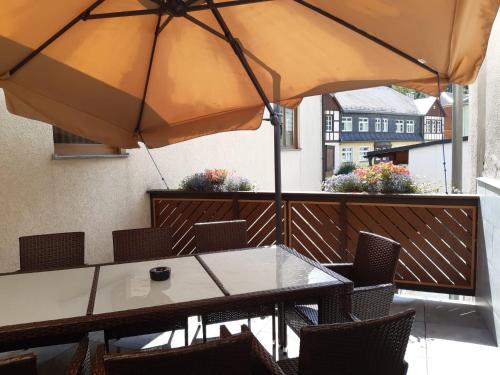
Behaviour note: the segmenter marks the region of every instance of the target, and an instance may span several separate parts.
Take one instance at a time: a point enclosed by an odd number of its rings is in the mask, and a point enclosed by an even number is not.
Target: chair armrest
[[[66,370],[65,375],[77,375],[81,374],[83,369],[84,363],[88,355],[89,345],[89,340],[86,335],[79,343],[77,348]]]
[[[96,350],[94,357],[92,361],[92,375],[105,375],[104,358],[105,353],[105,349],[104,345],[99,345]]]
[[[273,358],[267,351],[260,343],[257,338],[254,337],[252,341],[252,349],[253,369],[252,373],[260,375],[286,375]]]
[[[325,266],[325,267],[349,279],[351,278],[353,266],[353,263],[328,263],[322,265]]]
[[[351,298],[352,302],[352,312],[358,319],[365,320],[379,318],[388,315],[396,288],[395,284],[380,284],[377,285],[354,288]]]
[[[220,328],[220,338],[227,338],[232,336],[230,332],[225,325],[221,325]]]

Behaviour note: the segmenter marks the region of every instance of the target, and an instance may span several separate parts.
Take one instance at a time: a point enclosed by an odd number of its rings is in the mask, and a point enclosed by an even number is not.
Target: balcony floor
[[[437,375],[448,374],[461,375],[480,374],[484,375],[497,374],[500,367],[500,352],[473,304],[449,302],[430,301],[407,296],[397,295],[392,310],[396,312],[409,308],[416,309],[416,317],[405,359],[410,363],[408,375]],[[40,374],[54,374],[63,373],[64,365],[73,352],[74,345],[64,345],[34,350],[39,358]],[[150,335],[119,340],[120,351],[127,351],[139,347],[153,347],[159,345],[166,347],[176,347],[184,345],[183,331],[172,334]],[[271,319],[252,319],[252,330],[267,349],[272,352]],[[289,340],[288,357],[297,357],[299,350],[299,338],[289,329],[288,334]],[[196,318],[190,318],[190,339],[202,338]],[[239,332],[239,327],[245,321],[226,323],[231,332]],[[218,325],[208,326],[208,336],[218,336]],[[91,341],[102,342],[102,334],[96,333],[91,335]]]

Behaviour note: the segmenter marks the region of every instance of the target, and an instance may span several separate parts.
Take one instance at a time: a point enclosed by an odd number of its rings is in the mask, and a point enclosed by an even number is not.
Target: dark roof
[[[423,141],[422,135],[417,133],[410,134],[406,133],[398,133],[392,132],[388,133],[380,132],[340,132],[340,140],[343,141]]]
[[[426,147],[435,145],[451,143],[451,139],[447,139],[443,140],[439,140],[410,145],[381,150],[372,151],[367,153],[367,156],[370,157],[382,156],[391,153],[405,151],[412,149]],[[468,136],[464,136],[462,141],[468,141]]]
[[[378,113],[397,114],[419,115],[418,110],[412,98],[408,97],[389,87],[383,86],[370,88],[333,93],[329,94],[336,99],[344,112]]]

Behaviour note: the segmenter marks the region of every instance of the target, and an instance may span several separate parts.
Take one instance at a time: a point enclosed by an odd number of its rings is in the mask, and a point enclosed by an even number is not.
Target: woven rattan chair
[[[210,342],[182,348],[118,354],[105,354],[103,346],[98,347],[93,362],[93,375],[165,374],[179,374],[192,375],[196,374],[219,375],[251,375],[256,374],[263,375],[284,374],[281,370],[255,337],[245,328],[241,334],[231,335],[224,326],[221,326],[221,338]]]
[[[144,261],[152,259],[173,256],[172,249],[172,236],[169,228],[143,228],[139,229],[120,230],[112,232],[113,238],[114,261],[119,262]],[[118,339],[138,335],[183,329],[185,332],[185,344],[188,345],[188,317],[180,319],[166,319],[160,322],[143,323],[139,328],[135,326],[105,330],[105,338],[106,348],[109,350],[108,341],[112,339]]]
[[[399,243],[378,235],[360,231],[358,239],[357,248],[354,263],[336,264],[330,264],[325,266],[355,282],[352,297],[352,313],[358,318],[364,320],[387,316],[389,312],[396,288],[393,281],[401,247]],[[295,333],[300,334],[300,329],[306,325],[318,324],[318,305],[297,305],[295,306],[287,306],[285,313],[287,323]],[[336,304],[335,300],[329,301],[325,303]],[[326,310],[335,311],[334,306]],[[336,321],[334,318],[328,321]]]
[[[139,261],[170,256],[174,255],[172,252],[172,236],[169,228],[142,228],[140,229],[118,230],[112,232],[113,238],[113,244],[114,258],[115,262]]]
[[[198,253],[244,248],[248,246],[246,224],[246,220],[235,220],[233,221],[207,222],[194,224],[196,251]],[[207,325],[237,320],[247,319],[249,327],[251,324],[251,318],[255,318],[265,316],[272,316],[273,336],[273,342],[275,342],[276,331],[275,324],[275,306],[257,306],[252,310],[248,310],[242,311],[238,310],[224,311],[202,315],[202,325],[203,339],[206,343],[206,329]]]
[[[37,375],[37,360],[35,354],[30,353],[0,359],[0,374],[5,375]]]
[[[284,372],[289,375],[295,374],[306,375],[403,375],[407,373],[408,364],[404,361],[404,357],[415,313],[414,309],[390,316],[364,321],[304,327],[301,334],[299,357],[280,361],[278,363]]]
[[[235,220],[233,221],[207,222],[194,224],[195,239],[196,247],[196,253],[200,253],[224,250],[244,248],[248,246],[247,237],[246,224],[246,220]]]
[[[0,359],[0,374],[5,375],[37,375],[37,358],[35,354],[31,353],[24,354]],[[78,375],[90,372],[90,356],[88,350],[88,338],[84,337],[79,343],[77,348],[64,372],[67,375]]]
[[[84,265],[84,232],[70,232],[68,233],[47,234],[41,235],[27,236],[19,238],[20,252],[20,267],[21,271],[39,271],[48,270],[56,268],[66,268]]]

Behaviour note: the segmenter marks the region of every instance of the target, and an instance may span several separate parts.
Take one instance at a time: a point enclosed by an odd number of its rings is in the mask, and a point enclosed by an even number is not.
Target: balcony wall
[[[437,196],[413,195],[385,195],[306,193],[283,193],[283,242],[309,257],[324,263],[352,261],[355,255],[358,232],[364,230],[390,237],[401,243],[403,248],[396,274],[396,282],[402,288],[471,295],[475,293],[477,197],[460,195]],[[156,190],[150,191],[152,227],[171,227],[174,241],[174,251],[178,254],[188,254],[195,250],[194,235],[192,227],[195,222],[241,219],[247,220],[247,234],[250,246],[273,245],[275,237],[273,193],[192,193]]]
[[[500,338],[500,180],[496,180],[491,178],[479,178],[477,187],[480,198],[480,219],[478,227],[478,263],[477,286],[477,293],[478,301],[481,307],[480,311],[484,318],[491,333],[496,336],[497,342]]]

